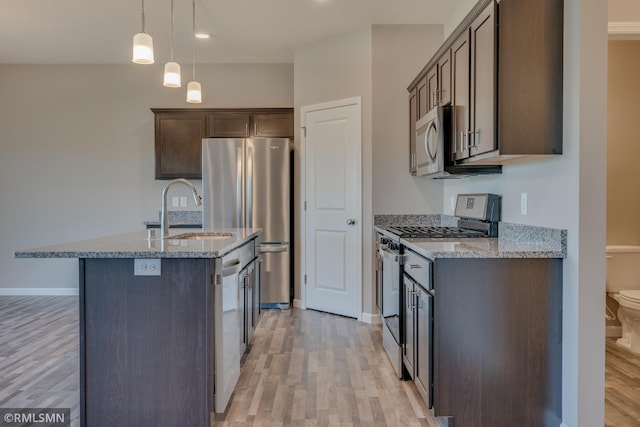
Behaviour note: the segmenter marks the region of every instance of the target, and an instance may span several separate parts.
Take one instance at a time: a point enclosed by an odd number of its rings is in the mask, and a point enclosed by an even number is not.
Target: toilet
[[[610,296],[616,300],[619,304],[617,316],[622,326],[622,337],[617,340],[618,345],[640,355],[640,246],[611,245],[606,247],[607,265],[606,278],[606,289]]]

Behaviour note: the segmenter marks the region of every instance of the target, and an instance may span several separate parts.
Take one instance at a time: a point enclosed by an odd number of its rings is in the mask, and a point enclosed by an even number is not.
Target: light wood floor
[[[438,426],[424,407],[413,384],[397,380],[380,344],[380,327],[322,313],[292,309],[288,311],[266,310],[256,333],[255,341],[242,369],[241,376],[227,413],[218,416],[215,424],[221,426],[339,426]],[[78,314],[77,297],[0,297],[0,408],[56,407],[71,408],[72,426],[78,426],[79,408]],[[640,426],[640,358],[617,347],[612,339],[607,339],[606,373],[605,426],[610,427]]]

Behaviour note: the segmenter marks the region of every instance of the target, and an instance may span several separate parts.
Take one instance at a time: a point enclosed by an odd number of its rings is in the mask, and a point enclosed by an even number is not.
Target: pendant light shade
[[[133,39],[133,55],[132,62],[139,64],[153,64],[154,60],[153,43],[152,38],[149,34],[142,32],[135,35]]]
[[[195,74],[195,67],[196,63],[195,56],[195,33],[196,35],[195,26],[195,0],[192,0],[192,7],[193,15],[192,13],[193,23],[192,43],[193,53],[193,76],[192,81],[189,82],[187,88],[187,103],[201,103],[202,101],[201,85],[196,81]]]
[[[189,81],[187,88],[187,102],[192,103],[201,103],[202,99],[201,86],[199,82],[195,81]]]
[[[163,85],[167,87],[181,87],[181,72],[180,65],[175,62],[166,62],[164,70],[164,78]]]
[[[171,55],[170,62],[165,63],[164,76],[164,80],[163,85],[167,87],[181,87],[181,72],[180,65],[174,61],[174,12],[173,14],[174,6],[174,2],[175,1],[171,0],[171,27],[170,25],[171,33]]]
[[[144,0],[142,0],[142,31],[134,36],[133,41],[133,51],[132,62],[140,64],[154,64],[154,59],[153,44],[152,37],[146,33],[145,28]]]

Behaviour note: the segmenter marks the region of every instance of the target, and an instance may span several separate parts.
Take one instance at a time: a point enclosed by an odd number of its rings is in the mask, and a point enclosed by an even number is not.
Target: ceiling
[[[213,37],[207,41],[197,40],[197,63],[252,62],[292,62],[294,49],[311,42],[373,24],[428,24],[445,22],[455,7],[457,0],[196,0],[196,30],[210,32]],[[0,15],[0,63],[10,64],[113,63],[127,63],[131,61],[132,36],[141,30],[141,0],[2,0]],[[153,37],[156,63],[169,61],[170,43],[170,0],[145,0],[146,31]],[[191,62],[192,6],[190,0],[174,0],[175,34],[175,59],[179,62]]]

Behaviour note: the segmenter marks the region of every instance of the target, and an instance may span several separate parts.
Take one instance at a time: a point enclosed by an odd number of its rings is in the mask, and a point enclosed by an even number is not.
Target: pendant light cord
[[[141,16],[142,22],[142,33],[145,33],[145,21],[144,4],[144,0],[142,0],[142,12]]]
[[[175,61],[174,60],[174,0],[171,0],[171,62]]]
[[[192,0],[192,17],[193,29],[192,40],[193,62],[193,79],[191,80],[196,81],[195,74],[196,52],[195,39],[195,0]]]

